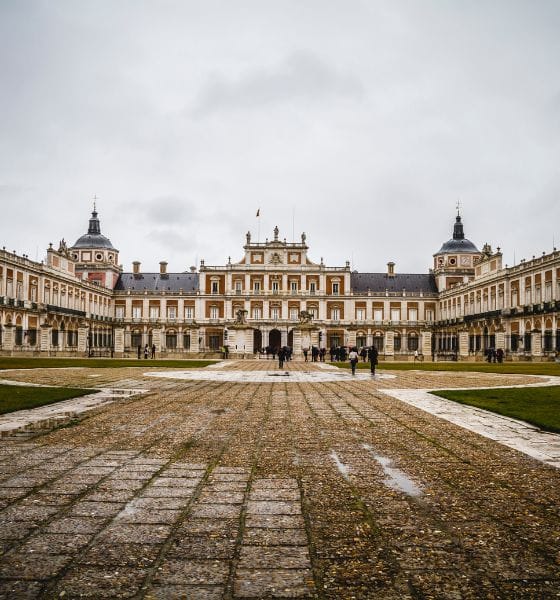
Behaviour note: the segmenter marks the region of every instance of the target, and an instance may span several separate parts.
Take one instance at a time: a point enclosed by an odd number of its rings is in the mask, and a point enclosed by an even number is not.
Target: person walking
[[[304,348],[303,351],[304,358],[304,362],[308,362],[308,348]]]
[[[137,358],[140,359],[141,359],[141,355],[142,351],[141,344],[139,344],[137,348]]]
[[[376,366],[378,363],[378,350],[373,346],[371,346],[369,350],[368,354],[370,365],[371,375],[375,377],[375,372]]]
[[[285,351],[283,347],[280,347],[280,349],[278,351],[279,368],[282,369],[284,365],[284,361],[286,357],[285,355]]]
[[[355,375],[356,368],[357,362],[358,364],[359,356],[357,350],[357,348],[353,347],[350,351],[348,356],[349,358],[351,367],[352,375]]]
[[[148,359],[149,354],[149,350],[148,345],[147,343],[144,348],[144,359]]]
[[[155,359],[156,353],[156,346],[154,343],[151,348],[151,358],[154,359]]]

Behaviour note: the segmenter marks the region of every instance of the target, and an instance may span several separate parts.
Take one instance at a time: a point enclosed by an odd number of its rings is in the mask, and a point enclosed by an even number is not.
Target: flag
[[[257,217],[261,216],[260,215],[260,207],[257,211],[256,216]]]

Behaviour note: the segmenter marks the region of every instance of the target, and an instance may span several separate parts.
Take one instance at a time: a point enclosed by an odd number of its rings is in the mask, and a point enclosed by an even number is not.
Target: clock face
[[[469,256],[462,256],[460,260],[461,267],[462,266],[470,266],[471,264],[471,260]]]

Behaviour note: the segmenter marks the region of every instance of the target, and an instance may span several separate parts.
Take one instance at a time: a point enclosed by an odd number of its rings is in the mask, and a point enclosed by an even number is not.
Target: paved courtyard
[[[141,395],[105,394],[95,410],[79,414],[52,431],[9,435],[0,439],[0,598],[319,598],[552,598],[560,596],[560,469],[464,427],[443,415],[433,415],[418,397],[425,389],[539,384],[538,377],[466,373],[382,372],[383,377],[357,377],[308,363],[292,363],[280,372],[271,361],[229,361],[203,371],[214,375],[191,378],[157,369],[76,369],[6,372],[11,381],[142,391]]]

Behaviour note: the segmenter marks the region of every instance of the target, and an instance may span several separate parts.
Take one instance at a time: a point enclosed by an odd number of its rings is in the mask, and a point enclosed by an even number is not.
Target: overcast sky
[[[86,230],[95,194],[103,232],[120,251],[124,270],[131,271],[131,260],[141,260],[143,270],[158,270],[159,260],[168,260],[170,271],[184,271],[203,257],[210,266],[241,259],[247,230],[258,236],[256,213],[260,208],[260,242],[271,236],[275,224],[288,242],[305,230],[312,260],[340,267],[348,259],[359,271],[383,271],[392,259],[398,272],[426,272],[441,244],[451,237],[456,203],[460,199],[466,236],[480,248],[486,242],[503,249],[505,264],[548,251],[560,243],[560,4],[559,0],[432,0],[253,0],[151,0],[0,0],[0,246],[41,259],[49,242],[65,238],[71,245]]]

